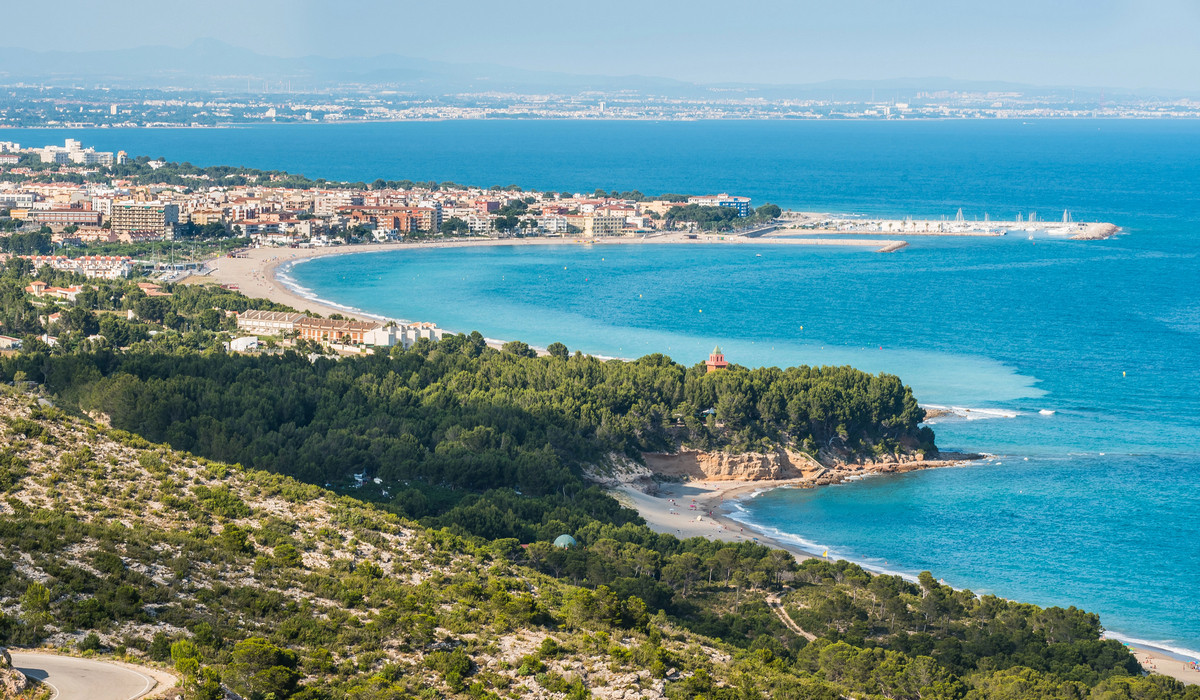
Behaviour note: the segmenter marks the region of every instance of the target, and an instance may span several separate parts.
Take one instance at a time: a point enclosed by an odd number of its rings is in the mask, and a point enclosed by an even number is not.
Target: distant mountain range
[[[1067,95],[1074,89],[1080,99],[1102,94],[1099,88],[1045,87],[994,81],[968,81],[937,77],[882,80],[839,80],[797,85],[749,84],[700,84],[666,78],[636,75],[618,76],[584,75],[522,69],[489,64],[459,64],[388,54],[369,57],[333,58],[314,56],[291,58],[268,56],[208,38],[185,47],[146,47],[87,52],[47,51],[0,47],[0,84],[29,83],[59,86],[219,90],[230,92],[279,92],[350,91],[357,88],[382,87],[418,94],[494,92],[577,94],[589,92],[671,97],[742,96],[775,99],[905,100],[922,91],[1015,92],[1036,96]],[[1131,90],[1105,90],[1109,96],[1130,96]]]

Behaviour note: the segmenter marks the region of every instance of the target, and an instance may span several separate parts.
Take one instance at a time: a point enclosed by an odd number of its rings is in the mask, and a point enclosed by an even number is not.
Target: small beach
[[[681,538],[697,537],[730,542],[754,541],[791,552],[802,560],[818,554],[787,545],[728,517],[728,510],[737,499],[747,497],[757,491],[802,484],[802,478],[770,481],[698,481],[663,483],[657,485],[658,494],[651,495],[631,486],[621,486],[610,491],[622,504],[638,511],[651,529],[657,532],[676,535]]]

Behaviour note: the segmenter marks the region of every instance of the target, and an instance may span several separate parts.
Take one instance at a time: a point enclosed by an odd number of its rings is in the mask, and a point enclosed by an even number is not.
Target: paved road
[[[22,653],[10,649],[13,666],[30,677],[42,681],[52,688],[52,700],[134,700],[149,692],[155,685],[154,679],[147,675],[122,666],[95,660],[45,654]]]

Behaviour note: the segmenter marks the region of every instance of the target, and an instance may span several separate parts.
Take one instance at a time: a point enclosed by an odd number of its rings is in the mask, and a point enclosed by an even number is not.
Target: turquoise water
[[[967,467],[874,478],[817,490],[773,490],[743,503],[742,518],[844,557],[908,575],[927,568],[950,584],[1042,604],[1073,604],[1098,612],[1112,632],[1177,649],[1200,649],[1200,252],[1200,124],[1192,122],[1091,122],[765,123],[626,123],[494,122],[262,128],[225,130],[6,133],[5,139],[32,143],[74,137],[99,146],[204,163],[240,163],[347,179],[412,178],[578,190],[729,191],[791,207],[898,215],[1006,217],[1035,210],[1048,219],[1069,208],[1079,220],[1112,220],[1128,232],[1112,240],[1087,242],[1013,236],[997,239],[911,239],[912,246],[889,256],[852,248],[673,246],[518,247],[413,251],[322,259],[295,266],[288,273],[316,296],[377,313],[544,345],[557,340],[592,353],[626,357],[659,351],[691,364],[720,342],[730,360],[745,365],[844,364],[901,375],[923,403],[977,409],[934,424],[942,448],[991,452],[996,458]]]

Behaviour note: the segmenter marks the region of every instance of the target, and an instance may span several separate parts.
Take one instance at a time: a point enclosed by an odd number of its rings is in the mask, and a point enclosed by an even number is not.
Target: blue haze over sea
[[[1002,238],[909,238],[911,246],[892,255],[851,248],[783,246],[628,246],[431,249],[326,258],[297,265],[287,273],[316,296],[370,312],[545,346],[556,340],[591,353],[629,357],[660,351],[691,365],[719,343],[731,361],[745,365],[842,364],[899,374],[925,405],[971,407],[974,420],[946,418],[933,421],[941,448],[990,452],[997,457],[965,467],[880,477],[814,490],[774,490],[744,502],[740,519],[879,569],[911,574],[927,569],[952,585],[1045,605],[1075,605],[1097,612],[1112,632],[1177,650],[1200,650],[1200,158],[1200,123],[1179,121],[729,122],[489,122],[276,126],[220,130],[6,130],[0,136],[29,146],[79,137],[86,145],[203,164],[237,164],[339,179],[413,179],[589,192],[597,187],[650,193],[727,191],[797,209],[914,217],[1012,218],[1018,212],[1056,221],[1067,208],[1077,220],[1111,221],[1127,232],[1107,241],[1071,241],[1016,233]]]

